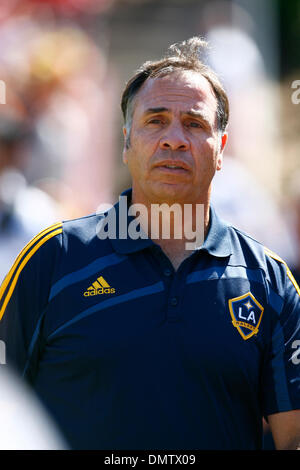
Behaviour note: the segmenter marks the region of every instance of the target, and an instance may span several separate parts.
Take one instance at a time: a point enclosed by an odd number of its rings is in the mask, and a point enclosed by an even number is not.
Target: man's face
[[[132,177],[133,197],[133,202],[154,203],[172,203],[176,202],[187,203],[200,203],[206,201],[210,191],[211,182],[216,170],[221,170],[222,160],[222,153],[228,135],[221,136],[217,128],[217,101],[209,83],[203,76],[191,71],[179,71],[165,76],[147,80],[139,91],[135,98],[129,147],[124,146],[123,161],[127,163]],[[124,128],[125,141],[128,137]]]

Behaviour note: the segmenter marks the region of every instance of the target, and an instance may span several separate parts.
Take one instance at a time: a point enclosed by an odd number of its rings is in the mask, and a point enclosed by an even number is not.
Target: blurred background
[[[138,66],[146,60],[159,58],[170,44],[197,35],[205,37],[211,46],[208,62],[219,74],[230,98],[231,108],[228,145],[225,152],[224,169],[215,176],[212,200],[220,215],[257,239],[284,258],[299,280],[300,262],[299,240],[300,236],[300,168],[299,164],[300,132],[300,77],[300,0],[146,0],[1,0],[0,8],[0,282],[4,277],[20,249],[40,230],[54,222],[93,213],[101,203],[115,203],[120,191],[130,186],[129,174],[121,159],[123,141],[120,98],[124,85]]]
[[[40,230],[57,221],[81,216],[95,212],[101,203],[115,203],[120,192],[130,186],[130,177],[121,159],[123,142],[120,97],[126,82],[144,60],[160,58],[170,44],[197,35],[207,38],[211,46],[208,62],[219,73],[229,96],[231,107],[229,130],[229,143],[224,154],[224,169],[215,176],[212,198],[213,203],[221,216],[277,252],[289,265],[298,281],[300,276],[300,61],[300,0],[1,0],[0,5],[0,283],[8,271],[19,251]]]

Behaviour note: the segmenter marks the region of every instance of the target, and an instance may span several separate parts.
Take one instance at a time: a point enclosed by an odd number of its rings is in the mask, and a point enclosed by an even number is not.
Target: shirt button
[[[164,276],[169,277],[171,276],[172,272],[169,268],[166,268],[164,271]]]
[[[178,298],[176,297],[172,297],[170,302],[172,306],[176,306],[178,303]]]

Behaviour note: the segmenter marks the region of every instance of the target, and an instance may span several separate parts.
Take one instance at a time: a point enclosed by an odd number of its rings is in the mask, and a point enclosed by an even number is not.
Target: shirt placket
[[[154,255],[159,264],[166,290],[166,322],[175,323],[181,320],[182,316],[182,306],[184,291],[184,286],[187,269],[188,260],[185,260],[176,272],[170,261],[160,248],[157,245],[154,249]]]

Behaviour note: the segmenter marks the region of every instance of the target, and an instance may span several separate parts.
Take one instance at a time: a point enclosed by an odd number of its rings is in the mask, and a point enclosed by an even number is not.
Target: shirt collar
[[[210,221],[208,233],[204,242],[200,249],[201,250],[206,251],[213,256],[218,257],[226,257],[232,255],[232,250],[231,241],[228,224],[220,218],[218,216],[212,206],[210,206]]]
[[[210,221],[209,230],[205,240],[201,247],[197,251],[203,250],[216,257],[227,257],[232,253],[229,229],[228,225],[221,219],[217,215],[213,207],[210,205]],[[129,237],[124,238],[120,237],[119,227],[120,201],[119,201],[114,205],[116,221],[116,238],[111,238],[110,240],[115,251],[122,254],[128,254],[143,250],[143,249],[157,245],[149,238],[143,238],[133,239]],[[120,194],[127,197],[127,209],[129,208],[131,201],[132,189],[128,189]],[[127,216],[127,227],[134,218],[134,216]]]

